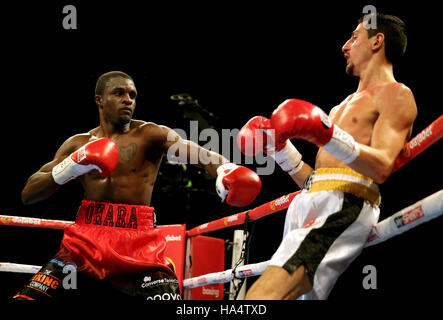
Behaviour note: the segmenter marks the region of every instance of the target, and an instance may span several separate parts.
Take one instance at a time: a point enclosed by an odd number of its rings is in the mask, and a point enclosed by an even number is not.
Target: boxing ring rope
[[[31,227],[37,228],[54,229],[63,229],[68,226],[74,224],[74,221],[55,220],[35,218],[24,217],[16,216],[0,215],[0,225],[10,226]]]
[[[443,115],[435,120],[406,144],[397,158],[392,172],[396,171],[402,167],[439,140],[443,137]]]
[[[423,223],[436,218],[443,214],[443,188],[435,193],[399,211],[373,226],[365,247],[371,246],[385,241],[392,237],[407,231]],[[186,236],[190,237],[237,225],[243,224],[248,219],[254,221],[273,213],[281,211],[288,208],[290,203],[301,191],[297,191],[280,197],[253,209],[206,223],[187,231]],[[441,139],[443,135],[443,114],[406,144],[397,158],[392,172],[395,172],[432,145]],[[234,273],[232,269],[221,271],[183,280],[183,288],[193,288],[210,284],[230,282],[235,278],[239,279],[248,277],[261,275],[268,265],[269,261],[236,267]],[[54,220],[14,216],[0,215],[0,225],[10,226],[33,227],[56,229],[62,229],[74,223],[73,221]],[[0,272],[36,273],[41,267],[32,265],[28,265],[5,262],[0,264]]]
[[[280,197],[274,200],[259,206],[253,209],[236,214],[216,220],[200,225],[186,232],[186,237],[191,237],[218,230],[233,226],[244,224],[247,216],[251,221],[257,220],[263,217],[288,208],[291,201],[302,191],[298,191]]]

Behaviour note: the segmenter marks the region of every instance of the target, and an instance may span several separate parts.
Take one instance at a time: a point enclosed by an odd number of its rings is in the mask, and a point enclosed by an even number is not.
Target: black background
[[[20,193],[28,177],[51,159],[61,143],[74,134],[87,131],[99,124],[93,96],[96,79],[104,72],[115,70],[127,72],[134,78],[139,94],[134,118],[187,130],[189,125],[178,105],[169,99],[172,94],[187,93],[218,118],[214,126],[217,130],[239,128],[253,115],[269,116],[277,105],[287,98],[305,99],[328,111],[356,89],[359,80],[345,75],[345,61],[341,49],[353,30],[365,4],[356,2],[323,3],[312,1],[306,5],[296,1],[290,5],[224,2],[218,1],[202,4],[187,2],[142,5],[135,1],[109,2],[62,1],[33,4],[17,3],[2,10],[2,61],[1,140],[2,214],[65,220],[73,220],[83,192],[78,181],[70,182],[49,199],[28,207],[21,203]],[[339,280],[329,300],[369,299],[390,299],[433,298],[443,284],[441,269],[442,219],[438,218],[377,246],[365,249]],[[397,80],[413,89],[419,112],[414,126],[413,137],[441,114],[441,14],[430,2],[390,4],[373,0],[378,11],[398,15],[408,26],[408,49],[403,61],[394,69]],[[241,211],[221,203],[215,194],[214,181],[207,179],[192,168],[187,171],[195,189],[188,190],[167,180],[175,169],[164,165],[152,201],[160,224],[186,223],[188,228]],[[441,141],[393,175],[382,187],[381,219],[441,189]],[[58,249],[62,231],[0,226],[0,261],[40,265],[48,261]],[[251,263],[269,259],[281,240],[284,211],[257,222],[251,246]],[[262,176],[262,192],[249,209],[298,189],[289,177],[278,169],[272,176]],[[0,298],[6,300],[23,286],[29,275],[1,274]],[[68,4],[76,5],[78,18],[77,30],[64,30],[62,8]],[[377,290],[365,290],[362,285],[364,265],[374,265],[377,269]],[[301,141],[293,141],[308,163],[313,164],[317,148]],[[224,230],[210,235],[225,238],[231,237],[232,231]]]

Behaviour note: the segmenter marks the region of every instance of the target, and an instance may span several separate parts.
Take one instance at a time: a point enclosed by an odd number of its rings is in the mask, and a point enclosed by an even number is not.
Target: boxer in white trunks
[[[404,32],[404,23],[395,16],[377,14],[377,29],[368,29],[368,19],[361,17],[352,35],[342,48],[347,63],[346,70],[348,74],[359,78],[358,90],[330,111],[329,117],[319,108],[305,101],[293,99],[286,100],[274,111],[269,119],[259,116],[253,118],[240,130],[239,141],[242,152],[248,155],[255,155],[260,149],[272,156],[303,190],[291,203],[286,216],[283,239],[262,276],[256,280],[247,293],[246,299],[265,299],[269,300],[296,299],[302,296],[309,299],[327,299],[337,279],[362,250],[372,227],[378,221],[380,197],[377,184],[383,183],[391,173],[395,160],[411,133],[413,122],[417,115],[417,107],[411,90],[394,79],[393,66],[405,51],[407,38]],[[302,161],[302,156],[291,143],[292,138],[303,139],[319,146],[314,169]],[[246,141],[253,141],[254,149]],[[261,131],[267,134],[256,135]]]

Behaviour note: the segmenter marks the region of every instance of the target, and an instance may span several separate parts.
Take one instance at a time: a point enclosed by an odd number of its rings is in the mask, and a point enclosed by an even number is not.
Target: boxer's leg
[[[173,271],[166,268],[161,268],[156,267],[152,268],[148,268],[142,272],[121,274],[122,275],[112,275],[109,282],[116,288],[117,288],[127,295],[142,300],[181,300],[180,293],[179,284],[175,274]]]
[[[249,290],[246,296],[246,300],[284,300],[295,299],[302,295],[311,291],[312,287],[303,265],[301,265],[291,274],[284,269],[277,266],[269,266],[259,279],[256,280]]]
[[[12,298],[15,300],[44,300],[52,298],[60,294],[61,291],[63,291],[62,280],[66,274],[63,273],[63,268],[65,264],[57,260],[53,259],[40,269],[37,273],[33,275],[29,281],[29,283],[24,286],[25,287]]]

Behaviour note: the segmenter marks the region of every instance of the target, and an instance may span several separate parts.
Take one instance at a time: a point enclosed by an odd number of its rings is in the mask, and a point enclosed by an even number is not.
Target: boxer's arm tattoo
[[[136,153],[138,148],[138,145],[135,143],[131,143],[126,146],[122,146],[118,148],[119,152],[119,158],[120,160],[125,162],[128,163],[132,160]]]

